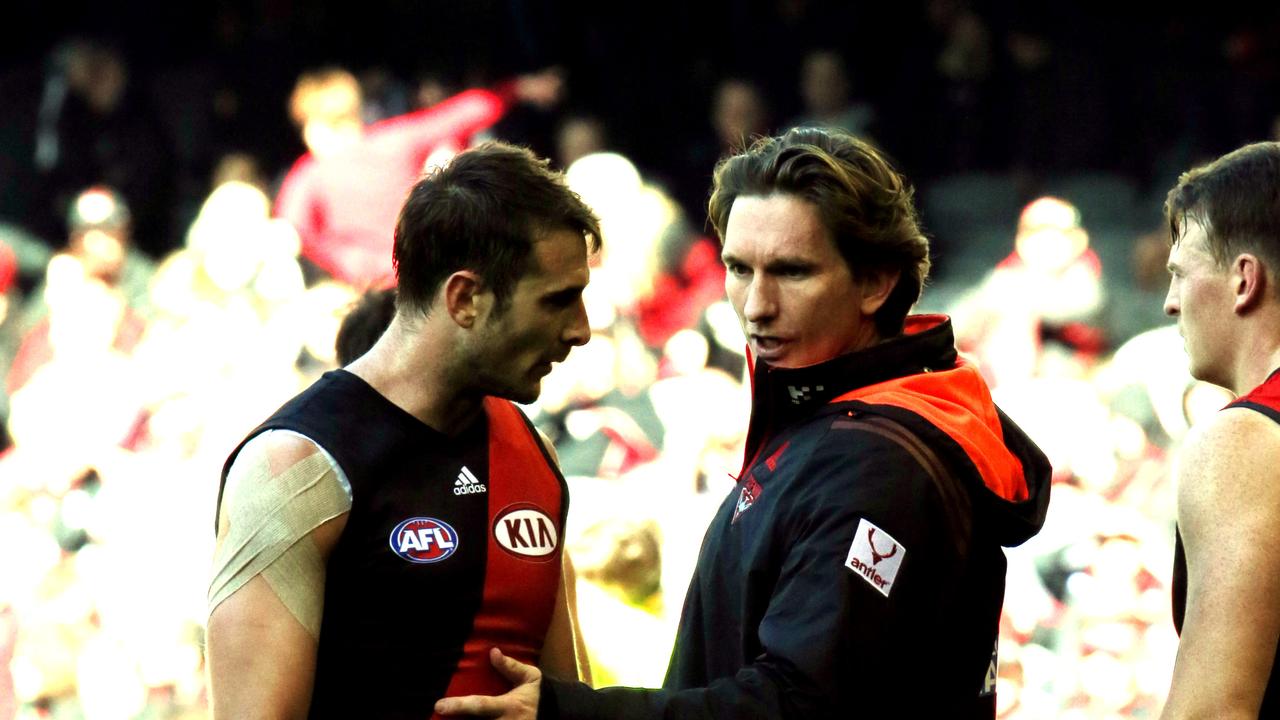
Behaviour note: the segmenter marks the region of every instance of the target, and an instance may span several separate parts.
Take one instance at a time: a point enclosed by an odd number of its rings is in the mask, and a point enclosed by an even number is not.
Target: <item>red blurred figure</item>
[[[1107,347],[1105,337],[1093,322],[1103,302],[1102,267],[1097,255],[1089,248],[1089,237],[1076,206],[1059,198],[1042,197],[1026,205],[1020,216],[1014,251],[999,264],[955,314],[961,325],[958,331],[961,349],[976,356],[985,376],[996,387],[1037,375],[1046,341],[1057,341],[1078,358],[1093,358]]]
[[[357,79],[345,70],[332,68],[302,75],[291,97],[290,112],[309,150],[286,175],[275,202],[274,215],[289,221],[302,237],[302,255],[331,276],[358,288],[388,285],[392,277],[390,255],[396,221],[407,192],[425,171],[442,163],[467,146],[473,136],[495,124],[515,102],[525,101],[544,106],[554,103],[559,97],[561,80],[553,70],[522,76],[491,89],[470,89],[427,108],[364,126],[360,116],[362,97]]]

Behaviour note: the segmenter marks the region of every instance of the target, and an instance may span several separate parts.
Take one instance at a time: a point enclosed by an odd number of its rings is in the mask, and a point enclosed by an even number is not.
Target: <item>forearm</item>
[[[753,665],[742,670],[735,676],[714,681],[708,687],[677,690],[614,687],[594,690],[582,683],[560,681],[543,677],[539,718],[561,718],[565,720],[653,720],[669,717],[700,719],[811,718],[828,716],[808,692],[786,690],[777,678]]]
[[[579,680],[591,685],[592,678],[586,650],[577,618],[576,601],[576,575],[569,557],[566,552],[562,557],[562,569],[556,604],[543,648],[539,668],[556,679]]]
[[[1171,691],[1161,717],[1167,720],[1187,720],[1201,718],[1257,718],[1270,676],[1273,648],[1270,654],[1250,651],[1248,640],[1232,633],[1233,626],[1221,622],[1218,629],[1206,625],[1204,618],[1191,613],[1185,622],[1171,685]]]
[[[366,136],[368,141],[376,145],[423,158],[443,142],[451,140],[462,140],[493,125],[508,111],[508,103],[501,95],[482,89],[470,89],[431,107],[385,120],[371,126]]]
[[[315,641],[284,608],[266,581],[260,575],[247,583],[215,610],[210,618],[207,639],[210,696],[213,717],[255,720],[284,720],[306,717],[311,697],[316,649]]]
[[[1225,694],[1213,681],[1220,676],[1216,672],[1198,673],[1205,681],[1204,686],[1197,687],[1195,683],[1184,678],[1185,673],[1175,670],[1173,689],[1160,716],[1162,720],[1253,720],[1259,717],[1258,702],[1239,696],[1232,697]],[[1187,668],[1191,672],[1197,671]]]

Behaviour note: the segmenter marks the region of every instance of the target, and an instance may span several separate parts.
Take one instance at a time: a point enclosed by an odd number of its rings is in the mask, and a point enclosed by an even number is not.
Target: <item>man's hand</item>
[[[497,647],[490,650],[490,660],[499,673],[514,685],[512,690],[501,696],[465,696],[440,699],[435,705],[434,711],[441,715],[461,715],[519,720],[536,720],[542,673],[538,668],[505,656]]]

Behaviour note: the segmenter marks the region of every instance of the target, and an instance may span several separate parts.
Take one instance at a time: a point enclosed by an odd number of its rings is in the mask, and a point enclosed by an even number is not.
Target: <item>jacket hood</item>
[[[748,440],[748,457],[752,457],[752,434],[762,435],[765,427],[776,427],[806,405],[803,415],[826,414],[813,405],[824,403],[833,413],[850,409],[881,415],[904,425],[929,446],[969,491],[978,525],[1007,547],[1020,544],[1038,532],[1043,523],[1049,499],[1051,467],[1045,455],[1024,432],[993,403],[991,392],[975,366],[957,356],[949,318],[939,315],[909,316],[902,335],[863,350],[809,368],[791,369],[753,368],[753,415]]]

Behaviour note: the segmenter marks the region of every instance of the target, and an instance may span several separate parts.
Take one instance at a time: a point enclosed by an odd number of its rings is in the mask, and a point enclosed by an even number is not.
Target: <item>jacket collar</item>
[[[957,358],[950,319],[943,315],[918,315],[908,317],[902,334],[867,348],[807,367],[792,369],[774,368],[763,362],[756,362],[753,371],[753,413],[761,408],[783,415],[808,415],[812,409],[852,390],[899,377],[954,367]]]
[[[852,390],[899,377],[955,367],[957,359],[951,322],[946,315],[918,315],[907,317],[902,334],[867,348],[807,367],[791,369],[774,368],[763,362],[754,362],[752,369],[752,409],[746,445],[746,460],[750,460],[768,435],[795,422],[809,417],[831,400]]]

